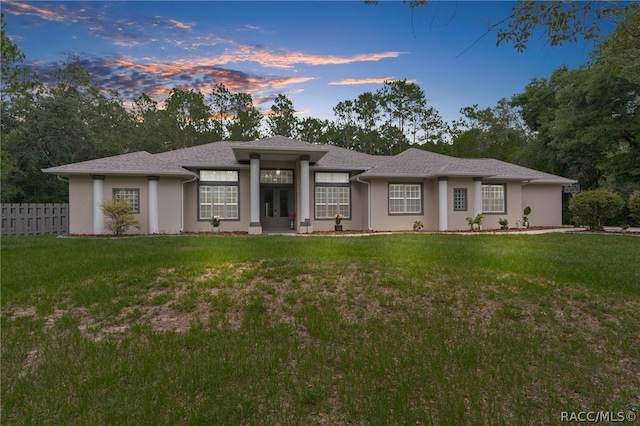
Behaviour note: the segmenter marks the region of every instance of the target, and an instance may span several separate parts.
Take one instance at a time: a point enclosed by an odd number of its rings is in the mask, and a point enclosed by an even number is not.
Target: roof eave
[[[366,172],[352,177],[352,180],[360,178],[360,179],[371,178],[385,178],[396,179],[400,178],[409,179],[426,179],[431,176],[425,175],[420,175],[405,173],[372,173]]]
[[[206,163],[194,163],[188,164],[189,163],[182,164],[181,162],[180,166],[189,169],[230,169],[232,170],[249,169],[251,165],[237,162],[233,163],[222,163],[218,164]]]
[[[312,147],[307,148],[299,147],[264,146],[256,145],[232,145],[231,149],[237,161],[249,161],[252,154],[265,155],[271,155],[275,154],[280,155],[303,156],[305,155],[309,156],[310,162],[314,163],[320,160],[323,156],[329,152],[329,149]]]
[[[565,185],[577,183],[579,182],[576,180],[569,179],[565,178],[561,178],[559,179],[538,179],[532,180],[528,183],[533,184],[548,184]]]
[[[184,172],[152,171],[132,170],[134,171],[108,170],[57,170],[53,167],[48,169],[42,169],[42,172],[49,174],[61,176],[98,175],[133,176],[153,176],[176,177],[198,177],[198,174],[185,170]]]
[[[320,165],[312,165],[308,168],[313,171],[323,170],[342,171],[365,171],[369,169],[369,167],[359,166],[340,166]]]

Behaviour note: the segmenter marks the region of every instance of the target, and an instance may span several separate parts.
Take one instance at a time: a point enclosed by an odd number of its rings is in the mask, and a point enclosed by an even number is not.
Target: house
[[[131,231],[147,234],[166,234],[210,232],[212,228],[209,220],[214,215],[221,217],[221,230],[258,234],[285,231],[303,233],[333,230],[336,212],[344,216],[342,224],[345,230],[411,231],[414,221],[421,220],[427,230],[465,230],[469,228],[466,218],[483,213],[485,229],[498,228],[498,218],[507,218],[513,227],[521,219],[524,207],[531,206],[530,223],[535,226],[560,226],[562,218],[562,186],[576,181],[492,159],[461,159],[412,148],[394,156],[375,156],[329,145],[316,144],[278,136],[249,142],[218,142],[156,154],[138,152],[49,168],[42,170],[69,182],[70,234],[105,234],[105,219],[99,206],[105,198],[127,199],[141,222],[141,229]]]

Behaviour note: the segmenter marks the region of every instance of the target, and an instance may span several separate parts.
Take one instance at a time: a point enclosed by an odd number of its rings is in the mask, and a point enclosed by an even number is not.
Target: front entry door
[[[290,229],[289,211],[294,211],[294,190],[293,186],[263,186],[261,189],[261,223],[264,230],[286,230]]]

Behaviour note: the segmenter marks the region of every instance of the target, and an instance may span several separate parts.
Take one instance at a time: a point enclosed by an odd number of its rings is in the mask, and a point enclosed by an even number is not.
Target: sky
[[[28,65],[44,76],[55,70],[72,55],[77,57],[99,87],[118,91],[125,102],[131,102],[143,92],[161,103],[172,88],[191,89],[208,95],[216,84],[222,83],[232,92],[250,93],[257,108],[266,113],[279,93],[292,101],[298,116],[334,120],[333,108],[341,101],[356,99],[361,93],[377,91],[388,80],[405,80],[418,84],[425,93],[428,103],[448,122],[459,118],[461,108],[477,104],[482,108],[495,106],[498,100],[521,92],[533,78],[545,78],[562,65],[575,68],[587,62],[594,45],[592,40],[553,48],[543,37],[535,36],[525,53],[519,53],[510,44],[496,45],[496,33],[486,34],[488,26],[509,15],[513,2],[454,1],[431,1],[428,6],[412,10],[400,1],[382,1],[369,7],[362,1],[136,1],[1,1],[7,34],[26,57]]]

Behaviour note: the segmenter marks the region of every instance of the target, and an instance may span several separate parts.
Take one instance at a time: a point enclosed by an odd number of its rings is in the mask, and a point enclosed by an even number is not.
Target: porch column
[[[148,198],[149,208],[148,217],[149,225],[148,234],[156,234],[159,232],[158,219],[158,186],[159,176],[148,176]]]
[[[251,154],[250,157],[250,221],[249,234],[262,234],[262,229],[260,221],[260,156],[257,154]]]
[[[299,215],[300,224],[298,232],[313,232],[310,225],[305,222],[308,218],[310,221],[310,211],[309,206],[310,206],[309,183],[309,156],[300,156],[300,217]]]
[[[474,192],[474,207],[473,209],[474,217],[482,213],[482,177],[477,177],[473,178]]]
[[[439,177],[439,231],[446,231],[448,228],[448,177]]]
[[[104,197],[104,183],[105,175],[92,175],[93,181],[93,234],[102,234],[104,231],[104,216],[100,206],[103,201]]]

